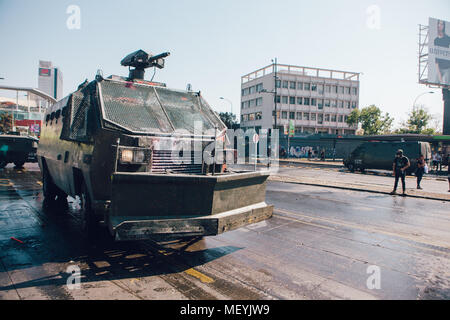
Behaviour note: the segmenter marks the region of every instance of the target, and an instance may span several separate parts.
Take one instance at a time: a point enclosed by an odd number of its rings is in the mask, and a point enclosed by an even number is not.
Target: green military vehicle
[[[36,162],[37,158],[36,154],[38,143],[38,139],[33,137],[16,135],[14,134],[4,134],[0,136],[0,169],[4,168],[8,163],[14,163],[16,168],[22,168],[26,162]]]
[[[205,155],[219,156],[221,149],[215,145],[227,128],[198,92],[169,89],[164,84],[144,81],[144,69],[150,67],[163,68],[165,54],[152,56],[139,49],[122,60],[122,65],[130,67],[130,74],[128,78],[113,76],[107,78],[97,75],[94,81],[82,83],[77,90],[48,109],[43,123],[38,151],[38,161],[43,177],[44,205],[58,209],[67,206],[67,196],[79,197],[84,229],[90,234],[95,233],[99,222],[103,221],[115,240],[133,240],[153,238],[177,238],[214,235],[272,217],[273,207],[265,203],[265,190],[268,173],[247,171],[233,172],[226,170],[226,164],[205,162]],[[186,151],[181,145],[194,145],[193,151]],[[195,132],[196,123],[208,131]]]
[[[428,163],[431,157],[431,145],[427,142],[408,141],[406,142],[366,142],[357,147],[354,151],[351,152],[350,156],[343,160],[344,165],[352,172],[359,170],[362,172],[367,169],[392,170],[393,160],[398,149],[402,149],[405,156],[409,158],[411,165],[407,170],[407,173],[410,174],[416,170],[417,166],[416,160],[420,154],[423,154],[426,161]]]

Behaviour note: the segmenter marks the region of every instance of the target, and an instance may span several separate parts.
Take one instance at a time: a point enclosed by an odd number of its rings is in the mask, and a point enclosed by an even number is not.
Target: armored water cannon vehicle
[[[122,59],[122,65],[130,67],[129,77],[111,76],[107,78],[97,75],[94,81],[82,83],[76,91],[59,101],[47,110],[42,128],[38,152],[38,160],[42,173],[45,205],[57,210],[67,206],[67,196],[79,197],[84,229],[89,233],[96,232],[98,222],[103,221],[115,240],[132,240],[154,238],[174,238],[214,235],[266,219],[272,216],[273,207],[265,203],[265,190],[268,173],[246,171],[232,172],[226,169],[226,163],[217,161],[223,153],[226,127],[199,92],[169,89],[163,84],[144,80],[145,69],[151,67],[163,68],[167,53],[154,56],[139,50]]]

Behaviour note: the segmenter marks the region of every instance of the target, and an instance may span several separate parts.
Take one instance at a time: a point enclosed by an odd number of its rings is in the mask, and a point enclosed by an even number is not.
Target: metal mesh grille
[[[109,81],[105,81],[101,83],[104,106],[104,117],[108,120],[134,131],[145,132],[172,132],[170,124],[159,103],[153,88],[136,85],[129,83],[117,83]]]
[[[70,130],[67,131],[69,141],[70,140],[83,141],[87,141],[90,139],[87,128],[89,108],[92,102],[91,99],[91,95],[89,91],[83,90],[82,92],[73,94],[72,99],[72,105],[70,115]]]
[[[186,161],[183,163],[175,163],[173,160],[171,151],[163,150],[153,150],[152,170],[151,171],[155,173],[176,173],[197,174],[201,174],[202,170],[201,155],[195,152],[191,152],[190,157],[190,161]]]
[[[195,122],[201,122],[203,130],[207,130],[215,127],[214,123],[203,113],[198,101],[198,97],[192,93],[179,92],[163,88],[155,88],[158,94],[162,104],[172,123],[176,130],[179,129],[185,129],[192,133],[194,132],[194,126]]]

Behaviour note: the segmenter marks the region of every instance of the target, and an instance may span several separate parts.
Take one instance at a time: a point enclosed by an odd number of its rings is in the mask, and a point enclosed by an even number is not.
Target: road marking
[[[196,270],[192,268],[189,269],[184,271],[185,273],[194,277],[200,280],[201,282],[206,283],[213,283],[214,281],[213,279]]]
[[[338,226],[362,230],[369,233],[378,233],[387,235],[408,240],[423,244],[428,245],[438,246],[443,248],[450,249],[450,247],[447,243],[437,242],[421,238],[415,235],[410,236],[409,234],[399,233],[392,232],[386,231],[380,227],[366,227],[353,223],[349,223],[334,219],[314,217],[306,215],[300,213],[278,208],[273,211],[279,211],[283,213],[292,215],[314,221],[319,221],[337,225]]]

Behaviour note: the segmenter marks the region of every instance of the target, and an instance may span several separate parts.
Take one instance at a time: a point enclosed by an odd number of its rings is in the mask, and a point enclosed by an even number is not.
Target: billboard
[[[433,18],[429,18],[429,23],[428,30],[429,34],[428,49],[428,83],[443,86],[450,86],[450,22]]]

